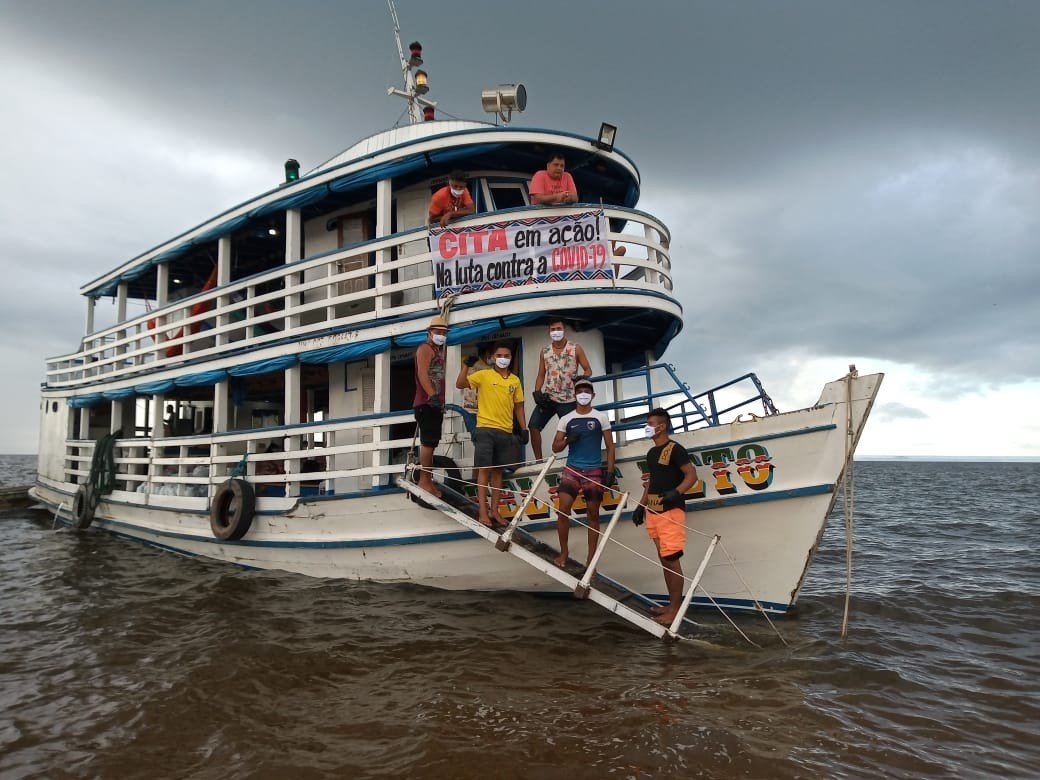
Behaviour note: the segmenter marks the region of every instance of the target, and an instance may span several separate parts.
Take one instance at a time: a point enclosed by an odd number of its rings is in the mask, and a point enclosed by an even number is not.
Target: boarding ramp
[[[560,552],[518,526],[528,506],[555,460],[551,456],[544,465],[508,526],[499,532],[478,522],[476,507],[469,497],[443,484],[438,484],[443,496],[439,498],[421,488],[406,475],[397,479],[397,484],[424,504],[440,512],[495,546],[497,550],[512,555],[562,585],[580,599],[586,599],[655,636],[664,639],[689,639],[691,622],[683,618],[719,540],[717,535],[711,540],[695,575],[690,579],[679,613],[671,626],[656,622],[651,609],[658,606],[654,601],[597,571],[597,564],[626,506],[629,494],[623,494],[606,527],[602,529],[596,551],[588,568],[570,558],[563,569],[552,563]]]

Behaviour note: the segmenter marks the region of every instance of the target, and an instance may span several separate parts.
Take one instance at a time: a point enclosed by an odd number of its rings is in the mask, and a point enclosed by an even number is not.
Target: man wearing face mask
[[[605,413],[591,407],[594,391],[592,382],[582,376],[575,380],[576,409],[560,418],[552,446],[553,452],[558,453],[568,447],[568,459],[558,488],[559,506],[557,514],[557,527],[560,545],[560,555],[553,561],[556,566],[564,567],[569,556],[568,541],[571,509],[577,496],[583,493],[586,500],[588,533],[588,550],[586,566],[590,564],[599,539],[599,511],[604,493],[604,486],[612,483],[615,465],[615,449],[609,419]],[[606,470],[602,470],[601,445],[606,447]]]
[[[432,471],[434,451],[440,441],[442,429],[445,386],[445,345],[447,340],[448,324],[442,316],[435,316],[429,324],[426,341],[418,347],[414,357],[415,380],[415,395],[413,401],[414,414],[418,425],[420,445],[420,466],[418,486],[440,498],[441,492],[432,482]]]
[[[581,346],[567,339],[564,322],[558,317],[549,322],[550,344],[543,348],[539,355],[539,362],[533,395],[536,405],[530,421],[532,449],[536,460],[543,458],[541,431],[554,416],[562,417],[575,410],[574,379],[580,373],[588,376],[592,373],[586,353]]]
[[[477,390],[477,423],[473,438],[474,446],[474,465],[477,471],[479,522],[498,531],[505,523],[499,512],[499,502],[502,483],[502,467],[519,463],[522,459],[523,446],[527,444],[529,437],[524,410],[524,398],[522,386],[518,377],[510,371],[512,351],[508,344],[495,344],[492,354],[493,367],[470,374],[466,361],[462,362],[456,382],[457,389],[473,388]],[[520,427],[519,436],[513,435],[514,415]],[[490,512],[487,499],[490,486]]]
[[[448,185],[435,192],[430,201],[428,220],[429,225],[438,224],[443,227],[453,220],[475,213],[475,208],[473,200],[465,182],[465,174],[457,170],[450,173]]]
[[[649,413],[645,433],[654,443],[647,455],[648,480],[642,497],[632,516],[633,521],[637,526],[646,521],[648,534],[655,544],[663,570],[666,588],[669,595],[669,606],[652,608],[657,622],[669,625],[678,613],[682,601],[683,575],[680,562],[685,544],[685,506],[683,494],[693,486],[697,479],[695,470],[689,455],[683,446],[669,438],[670,415],[664,410],[657,407]]]

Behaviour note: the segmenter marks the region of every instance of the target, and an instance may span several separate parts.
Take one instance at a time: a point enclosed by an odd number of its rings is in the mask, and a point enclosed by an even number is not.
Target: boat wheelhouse
[[[524,563],[503,557],[444,513],[417,503],[400,482],[413,465],[415,441],[413,356],[433,315],[448,315],[447,376],[490,341],[514,344],[514,369],[530,392],[549,320],[565,315],[596,373],[597,405],[613,418],[621,487],[639,496],[647,446],[641,428],[650,407],[667,407],[678,439],[692,454],[701,479],[690,492],[691,556],[722,549],[704,572],[694,602],[784,612],[793,604],[882,377],[850,375],[826,386],[817,405],[779,415],[753,373],[695,395],[660,358],[683,325],[684,310],[674,294],[669,230],[637,205],[642,182],[634,162],[598,139],[553,130],[436,120],[415,123],[369,136],[307,173],[208,220],[84,285],[87,327],[77,350],[48,360],[40,410],[39,476],[32,495],[75,524],[94,526],[181,553],[316,576],[412,582],[446,588],[558,590],[558,583]],[[447,234],[454,242],[511,230],[512,248],[548,262],[534,271],[517,266],[495,278],[446,278],[436,250],[441,234],[427,225],[429,198],[455,168],[466,171],[477,212],[453,224]],[[556,471],[531,461],[510,475],[502,514],[545,543],[554,541]],[[645,533],[627,521],[632,511],[616,493],[603,506],[622,520],[599,565],[640,594],[660,593],[662,580]],[[473,413],[462,394],[449,398],[437,463],[443,479],[462,493],[471,491]],[[527,182],[553,152],[564,154],[581,196],[579,204],[532,207]],[[595,245],[606,249],[592,268],[577,255],[533,246],[527,233],[554,225],[595,225]],[[211,523],[211,515],[248,510],[249,522],[229,535]],[[111,297],[114,322],[98,327],[98,303]],[[250,500],[223,492],[229,483],[248,483]],[[456,243],[451,254],[474,254]]]

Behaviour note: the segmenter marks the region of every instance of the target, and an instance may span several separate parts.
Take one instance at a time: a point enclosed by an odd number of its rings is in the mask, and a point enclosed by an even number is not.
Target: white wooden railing
[[[391,426],[407,423],[414,429],[414,417],[412,409],[348,419],[214,434],[161,438],[134,438],[115,441],[116,487],[111,498],[141,504],[207,508],[216,488],[240,466],[244,468],[242,476],[255,486],[259,498],[295,498],[303,493],[320,494],[352,493],[390,485],[392,476],[403,473],[407,452],[414,446],[413,435],[391,439]],[[472,446],[461,414],[449,408],[445,417],[444,432],[438,452],[460,461],[471,456]],[[94,440],[66,440],[65,483],[72,484],[87,482],[95,444]],[[303,471],[307,460],[315,460],[320,469]],[[266,452],[274,444],[282,451]],[[324,438],[324,445],[316,445],[316,438]]]
[[[294,340],[386,316],[398,316],[428,311],[433,297],[434,280],[424,228],[366,242],[281,266],[181,300],[86,336],[79,352],[47,360],[47,387],[60,388],[128,378],[147,370],[226,355],[229,350],[255,349],[285,339]],[[621,208],[605,208],[607,217],[625,220],[643,234],[609,233],[610,241],[627,249],[627,255],[613,259],[618,272],[617,287],[671,291],[672,281],[668,229],[656,219],[639,211]],[[494,212],[460,222],[465,225],[481,225],[503,220],[503,212]],[[471,298],[489,300],[515,294],[515,288],[473,294]],[[521,219],[546,214],[546,209],[514,209],[507,217]],[[587,207],[551,210],[553,214],[587,212]],[[598,287],[603,283],[576,281],[568,285]],[[361,259],[366,266],[346,270]],[[390,282],[393,271],[398,273],[398,282]],[[277,288],[269,292],[260,292],[271,285]]]

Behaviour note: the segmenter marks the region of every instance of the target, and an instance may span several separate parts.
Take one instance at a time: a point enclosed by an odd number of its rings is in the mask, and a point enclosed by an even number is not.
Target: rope
[[[770,627],[785,646],[788,644],[755,596],[752,590],[740,572],[733,558],[723,547],[727,560],[755,605],[757,610],[766,620]],[[761,647],[743,632],[710,593],[699,584],[697,590],[704,594],[711,603],[746,641],[756,647]],[[663,566],[660,562],[621,542],[612,536],[608,540],[635,556],[644,560],[663,571]],[[556,509],[556,514],[565,517],[571,522],[588,530],[594,530],[589,525],[573,515]],[[593,480],[589,481],[614,494],[620,494],[620,490],[604,485]],[[504,487],[500,489],[523,498],[529,493],[520,490],[508,489]],[[480,483],[459,478],[458,483],[481,487]],[[684,525],[687,529],[705,537],[713,537],[715,534],[708,534]],[[692,585],[694,580],[683,573],[681,577],[687,584]],[[486,485],[487,489],[492,490],[491,485]]]
[[[237,478],[245,476],[248,456],[248,452],[246,452],[229,474],[229,478]]]
[[[847,639],[852,579],[853,535],[854,529],[853,510],[855,490],[854,477],[852,399],[852,381],[856,374],[854,367],[850,365],[850,371],[846,378],[846,404],[847,428],[845,442],[845,478],[843,483],[844,522],[846,537],[846,589],[841,630],[841,639]]]

